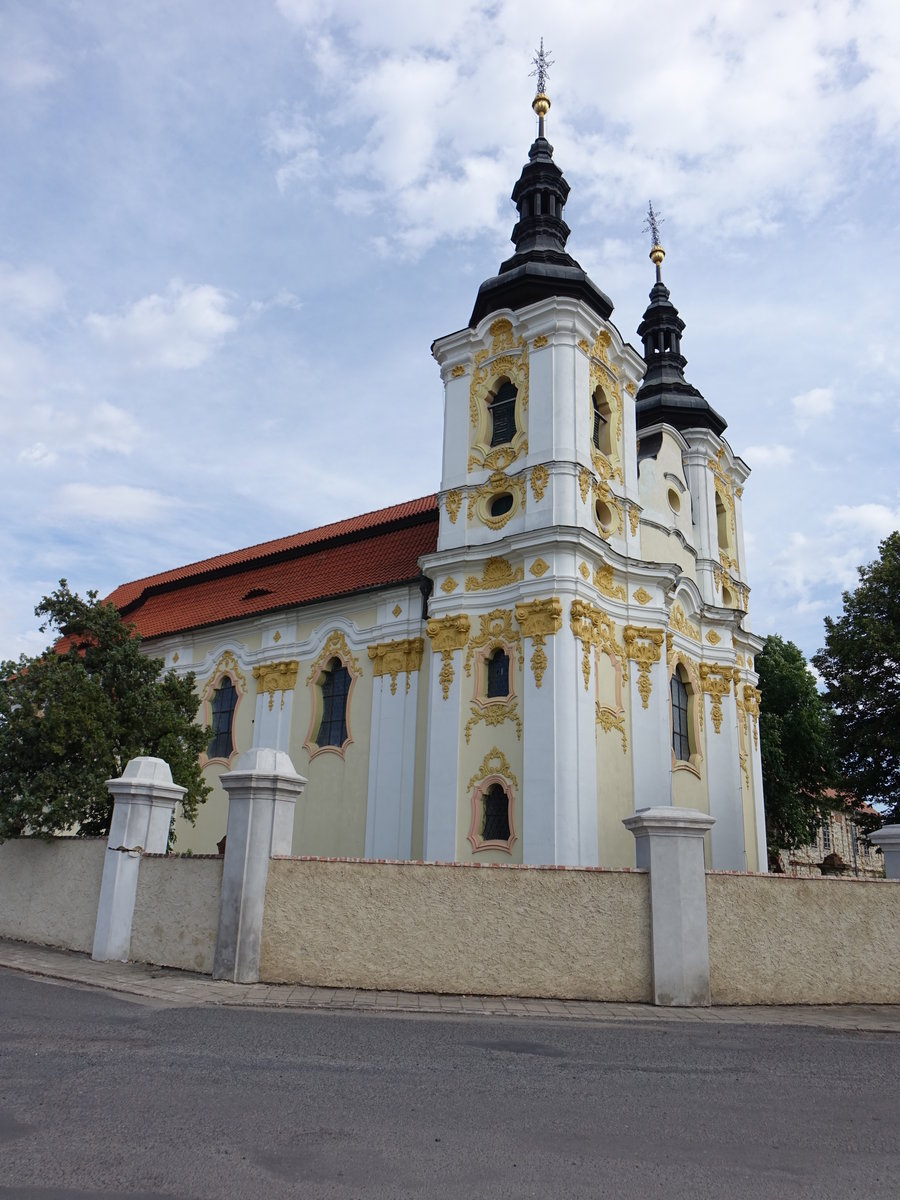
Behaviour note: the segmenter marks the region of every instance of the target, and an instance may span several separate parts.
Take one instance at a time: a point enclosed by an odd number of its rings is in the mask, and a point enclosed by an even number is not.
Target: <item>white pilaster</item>
[[[424,855],[427,860],[450,861],[457,859],[457,829],[460,788],[459,771],[459,747],[461,734],[462,670],[463,655],[461,649],[449,651],[453,674],[452,681],[448,681],[446,697],[440,676],[444,665],[442,651],[434,651],[430,670],[424,824]]]
[[[673,792],[670,710],[668,674],[664,643],[659,649],[659,660],[648,665],[647,673],[641,671],[639,661],[629,661],[629,687],[632,739],[632,756],[635,810],[673,804]],[[650,686],[649,695],[646,690],[647,681]]]
[[[417,704],[419,671],[412,671],[393,679],[387,674],[374,679],[371,728],[365,851],[366,857],[409,859],[412,853],[412,834]]]
[[[720,732],[716,732],[715,721],[716,696],[704,693],[703,699],[705,708],[706,744],[710,814],[716,821],[710,836],[711,865],[713,870],[734,871],[745,871],[747,867],[737,721],[739,716],[732,689],[721,698]]]
[[[287,752],[289,748],[294,690],[279,690],[274,692],[261,692],[256,699],[253,739],[253,748],[271,748]]]

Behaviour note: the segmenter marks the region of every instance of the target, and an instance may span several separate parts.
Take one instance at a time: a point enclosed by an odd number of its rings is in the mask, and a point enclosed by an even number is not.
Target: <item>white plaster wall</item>
[[[31,942],[88,952],[92,949],[106,845],[106,838],[58,838],[48,842],[35,838],[19,838],[0,844],[0,935]]]
[[[643,1002],[649,1000],[651,982],[648,878],[641,872],[506,867],[275,859],[269,864],[260,979],[318,985],[455,993],[560,997]]]
[[[211,974],[217,930],[224,857],[208,857],[144,856],[141,861],[132,931],[130,955],[131,960]]]
[[[890,881],[797,878],[762,875],[708,874],[707,893],[712,1004],[797,1004],[900,1003],[900,882]]]

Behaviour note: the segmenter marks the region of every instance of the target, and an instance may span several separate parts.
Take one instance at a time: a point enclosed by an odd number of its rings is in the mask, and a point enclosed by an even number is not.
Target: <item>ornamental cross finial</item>
[[[660,229],[660,225],[664,222],[664,218],[653,209],[652,201],[648,203],[648,211],[643,230],[645,232],[649,232],[652,238],[653,246],[657,246],[661,244]]]
[[[550,58],[550,52],[545,53],[544,48],[543,38],[541,38],[540,47],[532,61],[535,68],[529,75],[537,77],[537,91],[539,95],[545,93],[550,67],[554,65],[554,61]]]

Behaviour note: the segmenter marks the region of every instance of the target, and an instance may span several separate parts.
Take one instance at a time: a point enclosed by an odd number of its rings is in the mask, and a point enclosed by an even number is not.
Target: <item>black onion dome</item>
[[[650,293],[650,303],[637,330],[644,343],[644,357],[647,367],[643,382],[636,396],[636,423],[638,432],[647,427],[663,422],[681,431],[693,428],[707,428],[720,436],[728,424],[709,404],[697,388],[686,381],[684,371],[687,361],[681,352],[681,335],[685,327],[662,280],[660,267],[665,252],[656,244],[650,254],[656,266],[657,279]]]
[[[516,310],[549,297],[564,296],[582,300],[603,319],[609,319],[614,305],[565,249],[570,230],[561,215],[571,188],[553,159],[553,148],[544,135],[544,115],[550,102],[540,93],[534,103],[540,118],[539,135],[530,148],[529,157],[510,197],[517,206],[519,218],[512,232],[515,253],[501,264],[498,275],[487,280],[480,287],[469,323],[473,329],[490,312],[505,308]]]

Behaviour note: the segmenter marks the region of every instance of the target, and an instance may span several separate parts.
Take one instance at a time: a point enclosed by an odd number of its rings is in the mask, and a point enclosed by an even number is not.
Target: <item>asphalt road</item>
[[[896,1036],[780,1026],[568,1022],[162,1006],[0,971],[0,1196],[26,1200],[230,1200],[234,1198],[579,1197],[642,1200],[858,1197],[897,1200],[900,1190],[900,1040]]]

